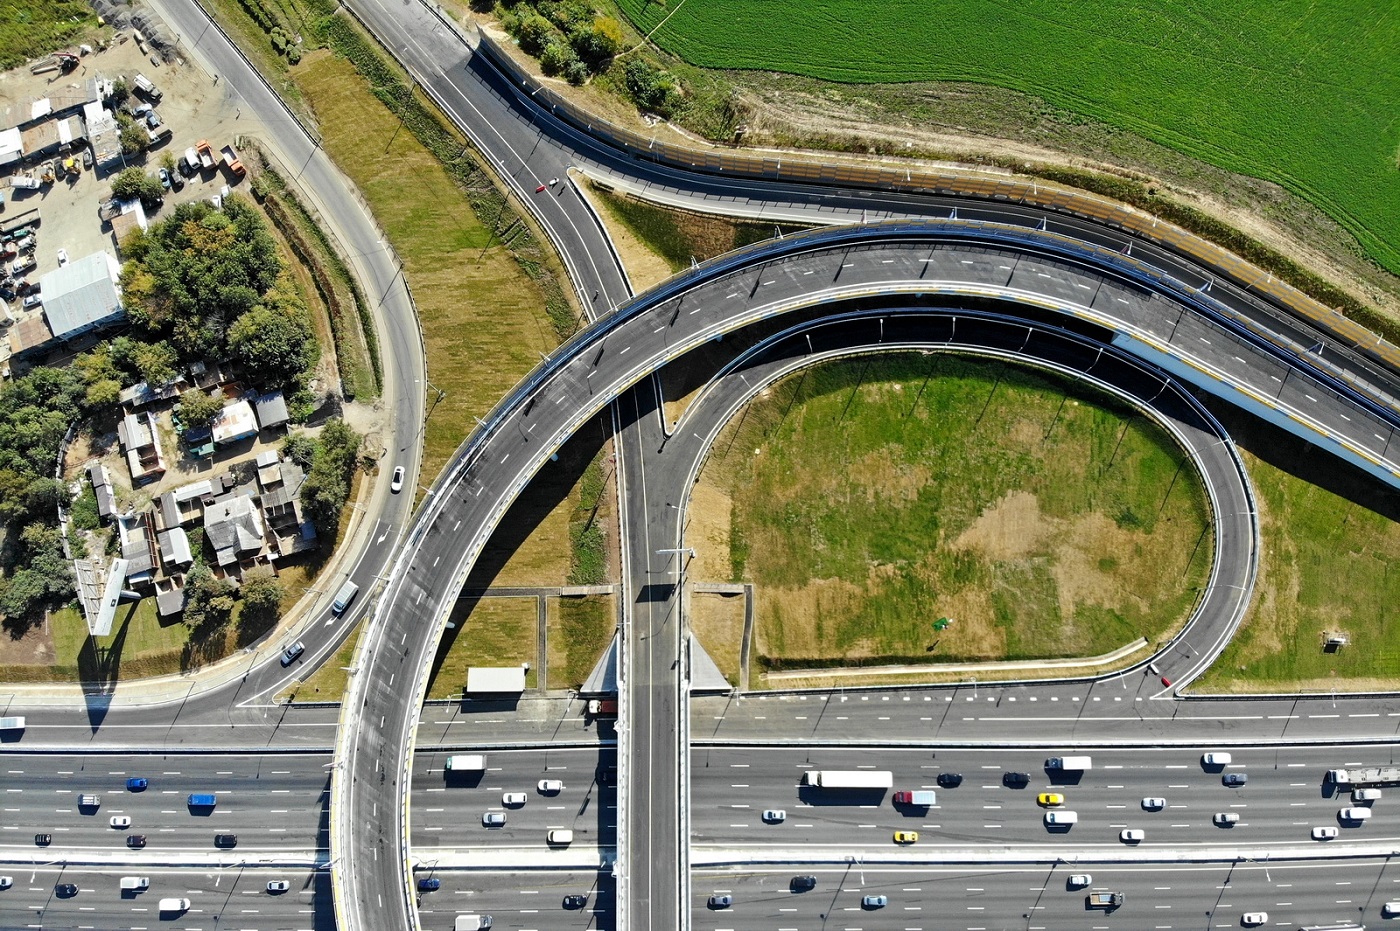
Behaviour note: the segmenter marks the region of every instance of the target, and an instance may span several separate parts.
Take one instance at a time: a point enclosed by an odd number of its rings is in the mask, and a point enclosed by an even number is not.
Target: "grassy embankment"
[[[715,535],[714,558],[695,575],[753,581],[759,598],[756,659],[768,668],[1086,656],[1104,653],[1144,636],[1155,643],[1168,637],[1189,614],[1208,570],[1211,552],[1205,495],[1181,452],[1159,428],[1109,399],[1066,380],[1011,366],[952,357],[900,354],[826,364],[776,384],[719,438],[701,481],[708,507],[692,514],[692,533]],[[942,616],[955,624],[940,632],[931,625]]]
[[[340,22],[328,31],[339,54],[321,51],[308,54],[290,71],[321,128],[323,147],[358,186],[404,263],[404,274],[418,309],[428,354],[429,380],[446,394],[439,402],[430,397],[425,437],[424,476],[435,476],[476,422],[574,324],[553,263],[527,225],[464,151],[467,143],[442,122],[352,26]],[[468,585],[560,585],[578,565],[594,567],[588,575],[607,577],[603,538],[599,532],[568,545],[588,474],[601,474],[599,439],[579,445],[541,472],[502,526],[513,528],[491,544]],[[450,636],[438,666],[452,679],[459,662],[450,651],[456,644],[481,659],[474,642],[487,625],[479,609],[464,625],[470,637]],[[329,668],[300,688],[298,694],[335,694],[342,678]]]
[[[0,7],[0,71],[4,71],[68,46],[98,27],[97,17],[85,0],[11,0]]]
[[[1197,687],[1206,692],[1272,691],[1277,692],[1386,689],[1400,688],[1400,572],[1391,573],[1400,562],[1400,513],[1393,491],[1294,438],[1226,409],[1227,425],[1243,448],[1258,497],[1264,548],[1253,605],[1241,628]],[[1325,639],[1335,633],[1349,637],[1349,645],[1331,654],[1323,650]]]

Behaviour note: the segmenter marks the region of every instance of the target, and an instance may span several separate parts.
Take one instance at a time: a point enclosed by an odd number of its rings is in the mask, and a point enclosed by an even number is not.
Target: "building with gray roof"
[[[45,274],[40,281],[40,291],[43,301],[44,313],[54,337],[61,340],[68,340],[87,332],[121,321],[126,317],[118,289],[120,266],[115,257],[105,252],[97,252]]]

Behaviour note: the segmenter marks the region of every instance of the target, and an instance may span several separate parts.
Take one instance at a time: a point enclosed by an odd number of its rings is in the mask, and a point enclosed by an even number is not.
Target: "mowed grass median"
[[[918,0],[771,0],[765,4],[744,0],[616,0],[622,11],[661,48],[706,68],[783,72],[845,83],[970,82],[1006,87],[1041,98],[1049,117],[1067,123],[1085,115],[1229,170],[1273,181],[1315,203],[1359,238],[1366,252],[1392,272],[1400,272],[1399,131],[1390,115],[1400,88],[1400,6],[1355,0],[1239,0],[1226,6],[1204,0],[1028,0],[1013,4],[982,0],[953,3]]]
[[[773,385],[726,429],[704,468],[688,533],[700,556],[692,578],[726,577],[757,583],[756,657],[767,668],[1088,656],[1108,652],[1142,637],[1161,642],[1189,616],[1208,573],[1213,547],[1206,499],[1197,474],[1175,442],[1150,420],[1085,386],[1028,369],[956,356],[906,353],[825,363]],[[944,630],[934,629],[939,618],[953,619]]]

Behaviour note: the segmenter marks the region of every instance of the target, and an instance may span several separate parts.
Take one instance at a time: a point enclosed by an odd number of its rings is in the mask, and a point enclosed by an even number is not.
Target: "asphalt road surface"
[[[440,890],[419,894],[419,914],[423,928],[429,931],[451,931],[457,914],[488,914],[493,916],[493,928],[523,931],[566,931],[588,929],[607,931],[615,928],[614,883],[609,873],[562,870],[512,872],[493,870],[480,871],[420,870],[416,876],[437,878],[442,882]],[[565,907],[564,896],[583,895],[587,897],[586,905]]]
[[[766,847],[800,860],[805,848],[816,858],[858,847],[892,853],[894,830],[920,832],[920,843],[901,850],[909,856],[930,858],[990,851],[1018,851],[1042,859],[1102,846],[1112,857],[1189,850],[1196,856],[1231,856],[1236,848],[1325,847],[1328,856],[1349,844],[1400,845],[1400,807],[1391,812],[1388,797],[1373,804],[1373,818],[1363,823],[1339,820],[1338,811],[1354,803],[1322,779],[1326,770],[1354,760],[1389,759],[1390,745],[1345,749],[1312,746],[1254,749],[1224,747],[1093,750],[1091,771],[1058,775],[1046,771],[1043,761],[1068,750],[1051,746],[1033,750],[956,748],[935,751],[888,748],[693,748],[692,753],[692,844],[715,848]],[[893,790],[826,790],[801,784],[804,771],[886,769],[894,774]],[[894,791],[934,789],[938,803],[929,809],[893,805]],[[1076,811],[1080,820],[1066,832],[1045,827],[1042,816],[1052,809]],[[1202,766],[1201,752],[1230,749],[1234,761],[1225,768]],[[1312,826],[1339,826],[1339,839],[1320,843],[1310,837]],[[1129,851],[1118,837],[1127,828],[1145,829],[1146,839]],[[1023,789],[1002,784],[1006,772],[1028,773],[1032,779]],[[785,822],[764,824],[760,816],[767,809],[786,810]],[[1242,789],[1224,786],[1222,776],[1245,773],[1249,781]],[[1037,803],[1040,793],[1062,794],[1064,801],[1052,808]],[[1217,813],[1236,813],[1239,822],[1224,828],[1212,822]],[[963,776],[960,786],[945,789],[936,780],[945,773]],[[1144,810],[1144,798],[1166,799],[1161,810]]]
[[[119,861],[135,865],[201,862],[253,862],[268,857],[305,864],[324,858],[328,844],[324,808],[329,786],[328,755],[104,755],[9,754],[0,771],[0,794],[4,808],[0,834],[0,858],[24,862],[73,861]],[[219,803],[212,811],[189,808],[186,797],[192,793],[215,793]],[[212,842],[216,833],[236,833],[238,847],[218,851]],[[124,784],[129,777],[145,777],[150,784],[142,791],[128,791]],[[147,847],[134,851],[126,846],[127,835],[145,834]],[[97,794],[100,808],[79,808],[79,795]],[[111,817],[131,817],[130,828],[113,829]],[[52,834],[50,846],[36,846],[35,834]]]
[[[692,881],[691,920],[696,931],[739,929],[746,931],[872,931],[891,928],[906,931],[1061,931],[1096,929],[1205,931],[1241,927],[1244,914],[1263,911],[1268,917],[1261,927],[1294,929],[1306,925],[1352,920],[1373,928],[1386,926],[1380,910],[1387,901],[1400,900],[1400,872],[1389,858],[1276,863],[1257,861],[1204,864],[1151,863],[1114,865],[1057,862],[1023,865],[910,869],[865,865],[855,858],[841,867],[697,872]],[[1125,904],[1111,911],[1086,907],[1089,892],[1121,892]],[[814,876],[818,884],[808,892],[790,891],[793,876]],[[707,906],[709,895],[732,894],[734,905],[721,911]],[[861,907],[865,895],[885,895],[889,903],[879,910]],[[1070,876],[1088,874],[1090,886],[1070,884]]]
[[[333,931],[335,924],[327,873],[273,868],[176,869],[141,867],[122,868],[24,867],[5,865],[2,870],[13,879],[12,887],[0,891],[0,927],[54,929],[94,929],[98,931],[144,931],[159,928],[178,928],[182,931],[262,931]],[[160,912],[159,901],[163,898],[188,898],[191,907],[185,912]],[[151,884],[140,893],[119,888],[122,876],[146,877]],[[269,893],[268,881],[288,881],[290,888],[284,892]],[[75,895],[58,895],[56,886],[71,883],[79,889]]]

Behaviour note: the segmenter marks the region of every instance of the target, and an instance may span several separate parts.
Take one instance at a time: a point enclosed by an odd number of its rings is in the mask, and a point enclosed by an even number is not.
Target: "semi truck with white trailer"
[[[1044,765],[1045,769],[1055,771],[1087,771],[1092,769],[1092,760],[1090,756],[1066,756],[1062,757],[1053,757],[1046,760]]]
[[[1400,767],[1371,767],[1328,770],[1327,781],[1340,786],[1376,786],[1400,784]]]
[[[889,789],[894,785],[891,771],[859,770],[854,771],[821,770],[817,771],[805,771],[803,779],[803,785],[833,789]]]

